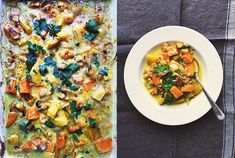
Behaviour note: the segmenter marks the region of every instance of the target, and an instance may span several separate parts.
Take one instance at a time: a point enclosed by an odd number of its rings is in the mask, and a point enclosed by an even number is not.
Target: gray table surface
[[[118,60],[118,125],[118,157],[123,158],[152,158],[150,157],[162,158],[218,158],[222,156],[223,140],[223,133],[224,125],[223,121],[218,121],[211,110],[205,116],[194,122],[186,125],[173,127],[161,125],[153,122],[147,119],[136,110],[130,101],[125,90],[123,79],[123,71],[126,58],[134,43],[142,36],[146,33],[158,27],[169,25],[179,25],[188,27],[196,30],[205,35],[214,44],[222,60],[226,41],[226,25],[228,0],[140,0],[118,0],[118,50],[117,54]],[[223,109],[223,92],[216,103]]]

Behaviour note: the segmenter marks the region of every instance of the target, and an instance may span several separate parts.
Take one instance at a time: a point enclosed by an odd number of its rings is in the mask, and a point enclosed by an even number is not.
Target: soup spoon
[[[219,120],[224,120],[225,116],[223,112],[222,111],[218,106],[213,100],[206,90],[205,89],[201,82],[200,81],[198,75],[198,66],[196,62],[195,64],[195,68],[196,66],[195,71],[195,79],[199,84],[202,88],[202,90],[206,96],[216,116]]]

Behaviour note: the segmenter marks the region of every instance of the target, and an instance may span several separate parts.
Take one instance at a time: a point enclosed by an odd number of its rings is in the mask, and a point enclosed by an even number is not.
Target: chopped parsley
[[[159,65],[161,66],[156,66],[155,65],[154,70],[158,75],[158,73],[163,72],[164,74],[168,74],[166,73],[171,72],[171,67],[170,69],[169,65]]]
[[[171,78],[165,78],[167,79],[163,79],[163,85],[164,91],[168,91],[172,88],[171,87],[175,85],[175,81]]]
[[[91,109],[91,104],[90,103],[86,103],[86,105],[84,107],[85,110],[87,111]]]
[[[56,34],[61,31],[61,26],[59,25],[50,24],[48,25],[49,29],[49,35],[53,37],[56,37]]]
[[[33,27],[35,31],[35,32],[37,35],[41,35],[41,31],[44,31],[42,30],[47,31],[49,30],[47,23],[45,19],[40,19],[38,20],[37,18],[33,24]]]
[[[90,118],[89,119],[89,126],[92,128],[97,128],[98,126],[96,119]]]
[[[72,134],[72,139],[73,137],[74,141],[79,142],[79,139],[77,138],[77,134]]]
[[[44,60],[44,61],[47,66],[51,66],[56,67],[57,64],[56,63],[51,57],[46,57]]]
[[[56,127],[54,123],[49,119],[44,123],[47,127],[51,128],[55,128]]]
[[[99,70],[98,73],[98,75],[107,76],[108,76],[108,71],[107,67],[103,67],[105,68]]]
[[[92,58],[92,63],[97,67],[101,66],[100,65],[100,64],[97,54],[94,54]]]
[[[42,76],[43,76],[47,75],[45,74],[48,73],[47,66],[45,65],[39,65],[38,68],[39,66],[39,71]]]
[[[76,117],[77,119],[77,116],[81,114],[81,109],[78,109],[76,105],[76,103],[77,102],[74,101],[70,102],[70,106],[71,114],[72,117]]]
[[[33,44],[29,41],[27,41],[28,49],[29,53],[36,53],[37,51],[43,54],[46,54],[46,50],[41,46],[36,44]]]
[[[100,24],[96,21],[94,19],[90,19],[86,24],[85,28],[87,32],[85,34],[85,39],[89,41],[90,41],[94,40],[99,33],[98,29],[100,28]]]

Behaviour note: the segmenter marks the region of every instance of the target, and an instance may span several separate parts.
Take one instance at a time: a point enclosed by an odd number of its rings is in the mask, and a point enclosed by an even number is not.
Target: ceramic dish
[[[209,111],[211,107],[203,92],[199,94],[193,99],[190,102],[177,105],[172,105],[160,106],[147,91],[144,85],[143,78],[143,70],[145,62],[146,62],[145,57],[148,52],[153,48],[158,45],[164,42],[175,41],[185,42],[191,46],[195,49],[195,56],[200,63],[202,77],[201,81],[211,96],[216,101],[220,93],[222,87],[223,79],[223,70],[221,61],[219,56],[214,46],[210,43],[208,39],[199,33],[191,29],[185,27],[177,26],[168,26],[159,28],[148,33],[138,40],[131,50],[126,61],[124,72],[124,79],[126,90],[131,101],[138,111],[146,117],[151,120],[158,123],[168,125],[181,125],[189,123],[198,119],[204,115]]]

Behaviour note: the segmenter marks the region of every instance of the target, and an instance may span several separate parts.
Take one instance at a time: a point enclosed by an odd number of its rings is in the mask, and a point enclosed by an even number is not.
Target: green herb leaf
[[[90,103],[86,103],[86,105],[84,107],[85,110],[87,111],[91,109],[91,104]]]
[[[171,72],[171,67],[170,69],[169,65],[159,65],[161,66],[156,66],[155,65],[154,70],[158,75],[158,73],[163,72],[164,74],[168,74],[166,73]]]
[[[44,123],[47,127],[51,128],[55,128],[56,127],[54,123],[49,119]]]
[[[167,78],[163,80],[163,85],[164,91],[168,91],[172,88],[171,87],[175,85],[175,81],[171,78]]]
[[[96,119],[90,118],[89,119],[89,126],[92,128],[96,128],[98,125]]]
[[[47,75],[45,74],[48,73],[47,66],[45,65],[39,65],[38,68],[39,66],[39,71],[42,76],[43,76]]]
[[[50,30],[49,35],[53,37],[54,37],[58,36],[56,34],[61,31],[61,26],[52,24],[49,24],[49,28]]]
[[[79,139],[78,139],[76,134],[72,134],[72,138],[77,142],[79,142]]]

